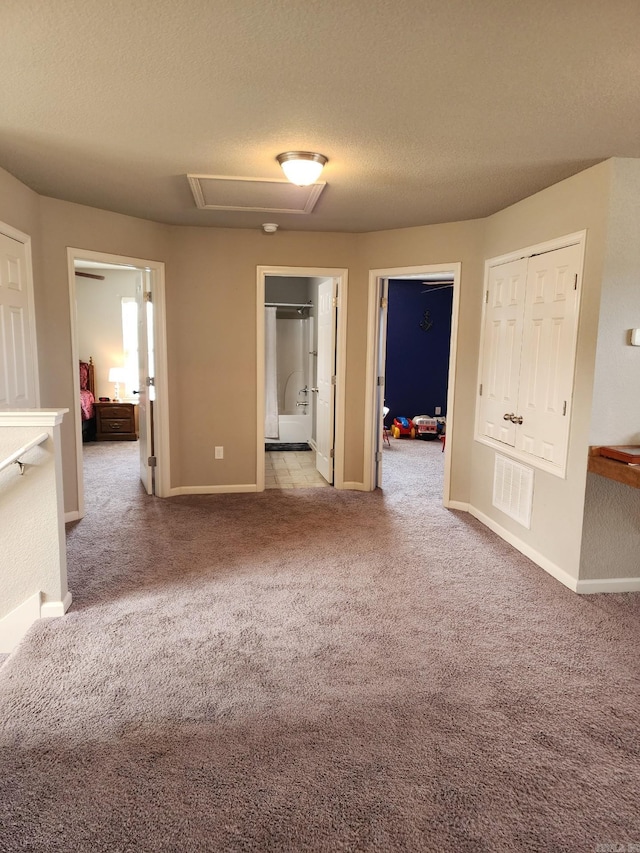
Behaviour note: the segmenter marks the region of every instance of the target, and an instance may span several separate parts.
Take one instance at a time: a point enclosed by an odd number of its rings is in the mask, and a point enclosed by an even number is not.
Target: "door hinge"
[[[150,456],[147,461],[148,467],[157,467],[157,460],[156,456]]]
[[[483,394],[483,386],[482,382],[479,386],[479,396],[482,396]]]
[[[488,304],[489,300],[489,290],[486,290],[485,295],[485,304]]]
[[[377,453],[376,451],[375,458],[376,462],[381,462],[382,460],[382,452],[378,451]]]
[[[377,379],[377,386],[384,386],[385,382],[385,377],[383,376],[378,376]]]
[[[564,401],[563,406],[563,413],[562,411],[563,416],[566,416],[567,406],[567,401]]]
[[[154,377],[149,377],[148,375],[145,379],[145,385],[148,387],[155,386],[155,381]]]
[[[332,386],[336,386],[337,382],[337,378],[334,374],[331,378],[331,384]]]
[[[574,279],[574,290],[577,290],[578,282],[578,275],[576,272]]]
[[[143,295],[143,301],[147,303],[152,303],[152,295],[151,291],[145,291]]]
[[[332,307],[336,308],[339,307],[339,301],[337,296],[334,296],[332,300]]]
[[[384,309],[385,308],[387,307],[388,302],[387,298],[383,297],[381,297],[380,300],[380,308]]]
[[[332,460],[334,457],[334,450],[335,449],[331,448],[329,454],[329,456]]]

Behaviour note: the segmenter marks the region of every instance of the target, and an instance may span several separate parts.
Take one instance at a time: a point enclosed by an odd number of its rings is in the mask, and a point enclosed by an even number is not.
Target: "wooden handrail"
[[[19,461],[21,456],[30,450],[39,445],[49,438],[49,433],[43,432],[26,444],[17,450],[0,463],[0,472],[10,465],[17,462],[21,467],[21,474],[23,465]]]

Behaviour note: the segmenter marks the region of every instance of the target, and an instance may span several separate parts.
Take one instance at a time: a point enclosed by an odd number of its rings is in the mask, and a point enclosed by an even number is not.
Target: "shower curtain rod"
[[[283,303],[265,302],[265,307],[276,307],[305,308],[309,308],[313,307],[313,302],[303,303]]]

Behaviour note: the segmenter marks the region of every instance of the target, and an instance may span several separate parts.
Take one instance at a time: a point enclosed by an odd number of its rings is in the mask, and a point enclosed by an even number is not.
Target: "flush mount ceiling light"
[[[290,182],[298,186],[308,186],[316,182],[328,160],[326,156],[318,153],[301,151],[289,151],[278,155],[276,159],[282,168],[285,175]]]

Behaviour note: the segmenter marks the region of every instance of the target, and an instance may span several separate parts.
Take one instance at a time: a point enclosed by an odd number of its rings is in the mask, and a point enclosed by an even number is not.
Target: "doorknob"
[[[503,419],[506,420],[513,420],[514,416],[514,413],[506,413],[503,415]]]
[[[522,416],[517,416],[513,413],[510,417],[511,422],[519,425],[523,423],[523,419]]]
[[[318,390],[320,390],[316,387],[314,387],[310,389],[312,393],[318,393]]]

